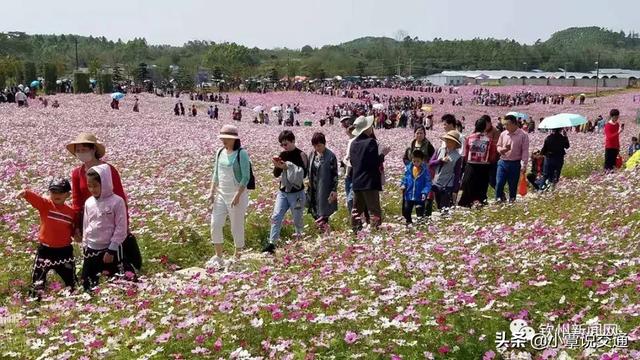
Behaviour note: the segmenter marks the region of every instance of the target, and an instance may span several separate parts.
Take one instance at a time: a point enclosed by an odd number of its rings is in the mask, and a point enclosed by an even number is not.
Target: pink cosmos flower
[[[483,356],[482,360],[491,360],[495,358],[496,354],[493,350],[488,350],[490,351],[485,352]]]
[[[220,351],[221,350],[223,346],[223,343],[221,339],[222,338],[218,338],[215,342],[213,347],[216,352]]]
[[[347,344],[351,344],[355,343],[358,339],[358,335],[354,332],[348,331],[345,334],[345,335],[344,339]]]
[[[272,319],[276,321],[277,321],[283,318],[284,316],[284,314],[278,309],[276,309],[272,311]]]
[[[169,332],[161,334],[157,338],[156,336],[155,342],[159,344],[164,343],[165,343],[170,339],[171,335],[171,333]]]

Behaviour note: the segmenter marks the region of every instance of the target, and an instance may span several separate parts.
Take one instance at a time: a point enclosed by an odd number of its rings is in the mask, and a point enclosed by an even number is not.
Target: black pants
[[[549,182],[555,184],[559,181],[560,175],[563,167],[564,161],[564,157],[551,157],[545,156],[544,164],[543,167],[543,171],[545,182]]]
[[[467,163],[464,173],[462,183],[462,195],[459,202],[459,205],[465,207],[471,207],[474,203],[478,202],[483,205],[487,203],[487,194],[490,178],[491,164],[483,164]]]
[[[402,211],[403,215],[406,220],[407,224],[412,224],[412,216],[413,208],[415,207],[417,217],[422,219],[425,215],[425,202],[419,201],[403,200],[403,207]]]
[[[616,160],[619,154],[619,149],[610,148],[606,148],[608,149],[605,149],[605,156],[604,169],[607,170],[614,170],[615,168]]]
[[[121,246],[114,256],[114,260],[108,264],[104,263],[103,260],[104,255],[108,249],[98,250],[87,248],[84,251],[85,260],[84,258],[82,273],[82,282],[85,290],[89,290],[98,285],[100,276],[103,274],[110,278],[114,276],[115,274],[123,272],[122,263],[122,248]]]
[[[432,186],[432,190],[435,194],[435,198],[438,209],[441,210],[449,208],[453,206],[453,189],[450,187],[440,188],[436,186]]]
[[[60,276],[67,287],[75,288],[76,279],[75,274],[75,265],[73,252],[73,248],[71,245],[60,248],[51,248],[40,244],[37,250],[32,276],[33,288],[34,293],[45,290],[47,273],[52,269]]]
[[[352,228],[354,232],[358,232],[362,227],[362,221],[365,213],[368,212],[370,217],[370,223],[373,228],[378,228],[382,220],[382,211],[380,201],[380,192],[376,190],[365,190],[361,191],[354,191],[354,202],[351,217]]]

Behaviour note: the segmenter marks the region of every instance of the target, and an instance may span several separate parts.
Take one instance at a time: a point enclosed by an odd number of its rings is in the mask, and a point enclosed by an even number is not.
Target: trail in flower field
[[[203,197],[208,189],[213,155],[219,144],[216,133],[223,123],[230,123],[231,105],[221,105],[221,122],[212,121],[202,114],[207,103],[196,102],[201,110],[197,118],[172,116],[173,99],[140,95],[140,113],[130,112],[130,99],[126,99],[120,111],[108,109],[108,95],[58,95],[60,109],[0,107],[0,136],[0,240],[3,250],[0,316],[17,320],[0,334],[2,357],[35,358],[251,358],[359,358],[439,358],[478,359],[495,349],[495,332],[508,330],[513,318],[525,318],[534,329],[545,324],[617,323],[629,336],[629,347],[616,350],[621,355],[638,356],[640,332],[640,214],[640,175],[637,171],[563,179],[555,192],[529,196],[512,206],[491,206],[481,210],[457,211],[449,218],[435,216],[430,222],[409,230],[400,225],[398,209],[400,197],[394,186],[402,171],[401,155],[412,137],[410,129],[379,130],[378,139],[393,149],[385,165],[389,186],[382,198],[387,221],[380,233],[362,232],[357,238],[348,233],[344,213],[334,218],[334,232],[328,237],[317,236],[311,227],[305,240],[283,244],[274,259],[250,252],[244,264],[229,271],[179,275],[174,269],[202,265],[213,252],[207,235],[210,211]],[[120,282],[103,286],[93,300],[82,294],[64,298],[56,289],[39,305],[24,300],[30,274],[19,269],[30,266],[37,232],[37,216],[28,206],[10,196],[24,184],[44,192],[47,176],[68,174],[77,164],[63,146],[80,131],[94,131],[107,147],[107,160],[119,169],[130,201],[133,231],[139,236],[150,270],[139,284]],[[252,192],[248,229],[248,245],[257,248],[268,225],[277,184],[271,173],[269,158],[277,152],[280,127],[249,124],[250,107],[301,102],[301,119],[324,113],[324,108],[345,99],[307,94],[242,94],[249,102],[242,122],[236,124],[255,167],[258,189]],[[537,118],[560,112],[577,112],[592,118],[617,106],[627,127],[621,142],[637,132],[632,94],[619,94],[580,106],[530,106],[517,109]],[[602,149],[602,135],[571,133],[567,167],[598,161]],[[467,118],[467,128],[479,114],[503,115],[508,108],[433,106],[436,119],[448,111]],[[319,129],[327,134],[328,146],[341,158],[348,138],[338,126]],[[311,134],[319,128],[293,128],[300,148],[309,152]],[[533,134],[531,148],[540,148],[545,134]],[[430,131],[427,137],[437,145],[440,131]],[[514,350],[540,356],[542,352],[526,348]],[[229,96],[234,105],[239,95]]]

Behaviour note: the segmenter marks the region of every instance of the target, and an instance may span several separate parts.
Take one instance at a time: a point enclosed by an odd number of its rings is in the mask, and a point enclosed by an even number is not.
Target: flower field
[[[230,94],[230,105],[220,105],[220,122],[205,116],[209,103],[184,101],[185,107],[197,104],[199,117],[173,116],[174,99],[140,94],[140,113],[131,112],[132,100],[128,95],[118,112],[110,109],[108,95],[57,95],[60,109],[0,105],[0,342],[0,358],[35,359],[557,359],[640,359],[640,171],[624,171],[611,175],[602,175],[603,135],[569,133],[570,144],[562,181],[554,192],[529,195],[512,205],[491,205],[481,210],[457,210],[449,217],[437,216],[413,229],[403,227],[400,211],[401,197],[396,185],[403,169],[401,157],[413,134],[409,129],[377,130],[378,141],[393,148],[384,165],[388,180],[382,199],[385,223],[380,231],[350,234],[341,183],[339,212],[332,217],[333,232],[327,238],[317,233],[308,216],[305,239],[290,242],[291,222],[283,228],[283,242],[274,257],[258,254],[262,243],[267,240],[277,184],[271,173],[270,158],[281,150],[276,138],[282,127],[250,124],[249,114],[255,105],[301,104],[300,119],[318,119],[329,105],[356,100],[294,92],[261,94]],[[94,132],[107,148],[106,160],[119,169],[129,201],[132,230],[138,238],[145,261],[141,282],[116,281],[102,285],[93,297],[83,293],[66,294],[56,276],[50,274],[49,294],[39,302],[27,299],[38,228],[37,211],[13,196],[23,185],[44,193],[50,176],[67,176],[78,163],[63,147],[80,132]],[[247,226],[247,251],[242,266],[228,271],[186,272],[179,270],[201,266],[214,254],[209,234],[210,208],[206,199],[219,128],[230,121],[231,109],[241,95],[249,102],[238,130],[255,168],[257,189],[251,192]],[[537,331],[542,326],[616,324],[629,341],[623,346],[535,349],[529,344],[498,351],[495,332],[508,332],[513,319],[522,319]],[[621,92],[579,105],[531,105],[514,109],[474,106],[432,105],[435,119],[448,112],[467,117],[467,133],[475,119],[486,112],[494,118],[515,109],[538,118],[561,112],[574,112],[592,118],[618,107],[627,126],[620,138],[624,149],[640,130],[635,121],[638,106],[630,92]],[[299,147],[308,153],[312,134],[320,129],[327,135],[327,146],[342,158],[348,138],[339,126],[293,128]],[[541,148],[545,134],[531,134],[532,150]],[[577,89],[544,87],[539,92],[569,94]],[[409,95],[413,92],[373,88],[378,94]],[[426,134],[437,145],[441,128]],[[232,252],[230,236],[224,248]],[[519,91],[518,86],[500,91]]]

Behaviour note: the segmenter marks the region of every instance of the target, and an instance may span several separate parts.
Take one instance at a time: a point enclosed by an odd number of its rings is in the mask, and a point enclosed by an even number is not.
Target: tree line
[[[89,76],[97,80],[108,67],[116,82],[119,78],[129,78],[141,81],[148,78],[167,80],[172,79],[187,87],[204,77],[198,75],[206,73],[208,77],[238,82],[251,77],[277,79],[299,75],[320,78],[335,76],[390,76],[395,75],[419,77],[445,70],[470,70],[485,69],[558,71],[559,68],[578,72],[594,70],[598,57],[600,67],[640,69],[640,37],[634,32],[614,31],[597,27],[567,28],[555,33],[546,41],[539,40],[533,44],[522,44],[513,40],[485,39],[459,40],[445,40],[438,38],[427,41],[407,35],[393,39],[384,37],[367,37],[336,45],[329,45],[317,48],[305,46],[300,49],[275,48],[269,49],[250,48],[234,43],[217,43],[206,41],[190,41],[181,46],[149,45],[144,38],[136,38],[127,42],[109,40],[104,37],[65,35],[30,35],[19,32],[0,33],[0,86],[28,82],[44,76],[46,68],[58,75],[70,77],[76,67],[88,68]]]

